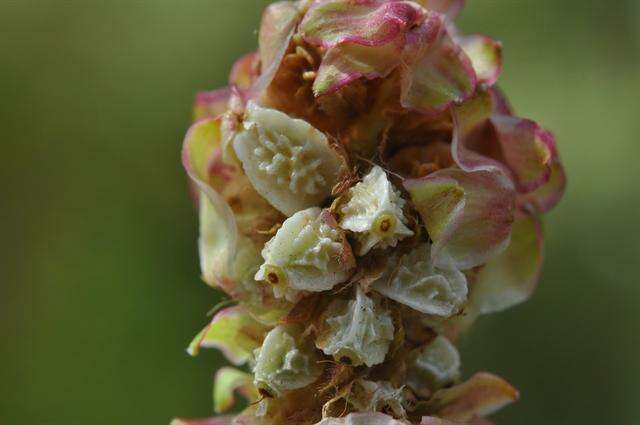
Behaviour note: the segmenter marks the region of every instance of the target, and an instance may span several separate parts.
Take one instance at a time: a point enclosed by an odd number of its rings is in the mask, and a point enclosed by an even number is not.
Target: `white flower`
[[[338,181],[345,168],[345,163],[338,153],[331,148],[325,135],[304,120],[292,118],[279,111],[261,107],[249,101],[242,129],[236,135],[233,141],[233,146],[247,176],[257,191],[277,209],[289,216],[300,210],[319,205],[330,196],[332,188]]]
[[[256,280],[264,281],[273,285],[274,293],[277,297],[285,297],[291,301],[297,300],[301,291],[319,292],[331,289],[337,284],[346,281],[355,265],[355,261],[349,245],[333,217],[328,211],[317,208],[311,208],[296,213],[285,221],[274,237],[266,243],[262,253],[264,263],[255,275]]]
[[[254,383],[261,393],[272,397],[281,395],[283,391],[304,387],[314,382],[319,376],[321,372],[312,348],[299,345],[300,336],[291,334],[282,326],[278,326],[267,334],[261,347],[255,351],[256,363],[254,369]]]
[[[394,328],[390,314],[380,306],[379,302],[375,301],[364,294],[363,290],[358,286],[355,299],[348,301],[341,299],[335,301],[327,308],[326,321],[328,329],[319,336],[316,342],[316,346],[339,361],[347,359],[352,364],[356,366],[364,363],[369,367],[383,362],[394,336]]]
[[[414,234],[406,225],[406,219],[402,211],[405,201],[387,178],[386,174],[380,166],[374,166],[361,182],[351,188],[347,194],[348,202],[340,210],[341,215],[340,226],[344,229],[354,232],[360,244],[357,254],[364,255],[376,245],[382,248],[390,246],[394,247],[400,239]]]
[[[396,268],[390,267],[388,272],[373,285],[374,289],[387,297],[423,313],[436,316],[449,317],[458,312],[466,300],[468,291],[466,278],[464,274],[457,270],[449,270],[436,268],[433,264],[430,253],[431,247],[427,244],[422,244],[413,249],[410,253],[400,258]]]

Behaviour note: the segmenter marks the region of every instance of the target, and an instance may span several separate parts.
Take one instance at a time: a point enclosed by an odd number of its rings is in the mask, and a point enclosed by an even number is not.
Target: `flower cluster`
[[[275,2],[264,11],[259,34],[259,50],[243,57],[233,66],[228,87],[196,96],[195,121],[184,142],[182,160],[196,194],[200,217],[199,257],[204,282],[225,292],[228,299],[187,349],[194,356],[201,348],[218,347],[235,367],[221,367],[214,380],[214,408],[219,415],[231,411],[238,393],[251,402],[240,414],[195,421],[175,420],[175,424],[244,425],[310,424],[325,425],[487,424],[484,417],[518,398],[518,392],[503,379],[483,371],[462,382],[456,338],[481,315],[503,310],[526,300],[534,290],[540,273],[542,240],[540,216],[555,206],[564,192],[565,178],[553,136],[533,121],[517,117],[496,85],[501,69],[501,44],[483,35],[462,35],[453,22],[463,6],[463,0],[303,0]]]

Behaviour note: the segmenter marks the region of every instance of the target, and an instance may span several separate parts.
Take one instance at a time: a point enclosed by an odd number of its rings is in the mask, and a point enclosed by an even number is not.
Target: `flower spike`
[[[543,253],[542,215],[558,204],[566,188],[566,176],[554,135],[534,121],[518,117],[497,84],[503,69],[501,43],[485,35],[465,34],[455,25],[465,0],[287,0],[272,3],[262,14],[256,51],[238,58],[229,75],[229,87],[196,95],[193,124],[183,143],[182,160],[198,205],[200,222],[199,254],[203,281],[223,291],[228,299],[186,350],[193,356],[204,348],[217,348],[234,367],[224,366],[214,376],[213,409],[222,416],[198,420],[175,419],[171,425],[493,425],[487,417],[520,398],[518,391],[501,377],[478,371],[465,381],[462,374],[464,359],[456,347],[457,337],[483,316],[513,307],[531,298],[541,276]],[[228,415],[240,402],[238,395],[247,403],[242,411]]]

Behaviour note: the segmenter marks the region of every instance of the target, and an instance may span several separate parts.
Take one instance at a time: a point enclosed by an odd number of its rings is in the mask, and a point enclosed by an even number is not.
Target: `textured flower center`
[[[286,276],[282,269],[276,266],[272,265],[268,265],[267,270],[265,274],[266,278],[265,280],[270,284],[275,286],[282,285],[286,283]]]
[[[326,184],[325,178],[317,171],[322,161],[318,159],[311,159],[308,147],[295,141],[283,134],[277,134],[258,127],[258,135],[261,145],[253,150],[259,161],[258,169],[274,177],[278,185],[287,186],[292,193],[297,194],[304,193],[312,195],[319,193]]]
[[[374,230],[381,235],[385,235],[392,234],[396,226],[396,220],[394,216],[388,213],[384,213],[379,216],[376,220],[373,227]]]

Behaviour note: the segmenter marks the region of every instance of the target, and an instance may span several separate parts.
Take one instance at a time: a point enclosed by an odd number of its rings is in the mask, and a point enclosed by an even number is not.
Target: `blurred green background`
[[[234,58],[253,49],[263,0],[5,0],[0,3],[0,116],[1,120],[0,217],[0,424],[167,424],[172,416],[205,416],[211,413],[211,378],[222,357],[212,352],[191,360],[183,349],[206,321],[205,313],[216,301],[215,293],[200,282],[196,246],[197,220],[178,159],[182,137],[189,124],[192,98],[196,91],[224,85]],[[489,34],[505,42],[505,68],[501,84],[520,114],[538,120],[555,132],[571,179],[566,198],[546,219],[546,262],[540,288],[529,304],[483,319],[462,342],[465,375],[482,368],[503,375],[521,390],[522,400],[497,416],[502,424],[640,424],[640,323],[637,312],[640,293],[636,269],[640,262],[640,139],[640,3],[636,0],[472,0],[460,20],[463,30]]]

